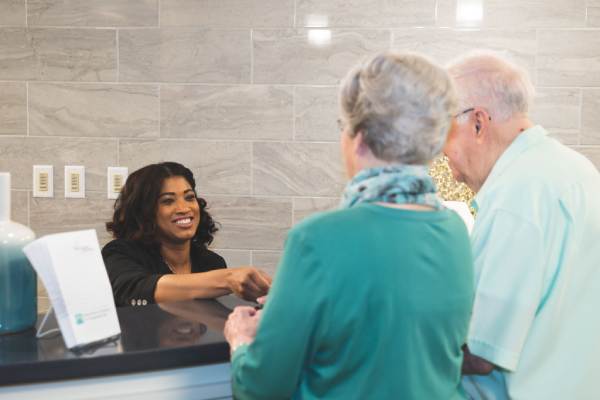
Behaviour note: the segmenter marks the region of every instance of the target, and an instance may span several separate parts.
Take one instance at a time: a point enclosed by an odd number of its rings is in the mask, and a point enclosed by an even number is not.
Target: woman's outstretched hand
[[[228,285],[230,289],[234,294],[243,299],[249,301],[256,301],[257,298],[267,294],[270,288],[272,280],[270,276],[264,272],[254,267],[238,267],[236,268],[231,268],[230,273],[227,279]]]

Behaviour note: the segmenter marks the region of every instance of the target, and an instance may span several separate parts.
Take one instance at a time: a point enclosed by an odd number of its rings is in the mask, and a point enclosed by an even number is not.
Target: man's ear
[[[478,140],[481,140],[487,131],[488,126],[491,119],[485,111],[479,110],[474,111],[475,125],[475,133]]]

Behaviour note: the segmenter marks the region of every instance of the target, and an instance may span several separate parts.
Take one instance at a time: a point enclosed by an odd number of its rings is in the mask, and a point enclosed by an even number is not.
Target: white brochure
[[[94,229],[48,235],[36,240],[25,246],[23,250],[43,282],[55,312],[58,324],[67,348],[72,349],[115,337],[121,333],[110,284],[101,254],[96,232]]]

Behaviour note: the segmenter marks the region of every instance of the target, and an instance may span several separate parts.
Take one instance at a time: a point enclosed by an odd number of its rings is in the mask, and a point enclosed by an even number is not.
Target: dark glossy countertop
[[[59,333],[50,335],[46,338],[36,339],[34,329],[16,334],[0,336],[0,385],[31,383],[165,369],[229,362],[229,345],[225,342],[222,332],[225,321],[232,307],[240,303],[231,297],[218,300],[196,300],[187,302],[156,304],[138,307],[123,307],[117,309],[121,330],[121,338],[115,342],[77,354],[66,349],[62,337]],[[57,327],[52,316],[49,320],[53,325],[48,328]]]

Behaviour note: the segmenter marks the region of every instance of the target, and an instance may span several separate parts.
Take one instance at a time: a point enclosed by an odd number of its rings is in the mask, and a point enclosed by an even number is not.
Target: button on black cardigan
[[[151,303],[155,302],[154,293],[158,279],[163,275],[172,273],[164,261],[157,246],[149,246],[137,241],[117,239],[108,243],[102,250],[102,254],[112,288],[116,306],[122,306]],[[192,242],[191,249],[192,273],[209,271],[217,269],[226,268],[226,262],[222,257],[198,244]]]

